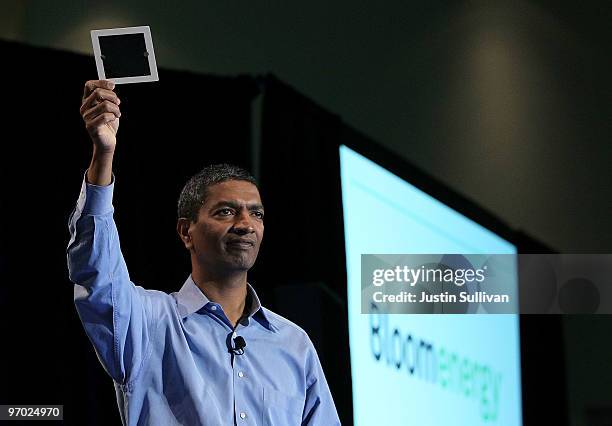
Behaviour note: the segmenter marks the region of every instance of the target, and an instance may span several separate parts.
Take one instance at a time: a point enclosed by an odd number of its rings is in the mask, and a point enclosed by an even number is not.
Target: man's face
[[[264,211],[257,186],[245,181],[231,180],[213,185],[208,188],[206,200],[199,211],[197,222],[190,224],[188,232],[192,243],[190,248],[199,265],[215,273],[224,273],[234,271],[246,271],[253,266],[257,257],[264,230],[263,217]]]

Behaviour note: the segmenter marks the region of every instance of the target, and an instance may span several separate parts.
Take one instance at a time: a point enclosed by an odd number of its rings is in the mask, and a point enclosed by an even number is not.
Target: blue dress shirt
[[[296,425],[340,425],[338,415],[315,349],[307,334],[295,324],[263,307],[252,287],[248,286],[251,303],[249,315],[241,320],[234,331],[247,342],[242,355],[233,355],[229,349],[235,346],[233,328],[220,305],[208,300],[189,276],[180,290],[171,294],[143,288],[132,283],[121,251],[117,229],[113,217],[112,195],[115,177],[109,186],[90,185],[84,181],[76,207],[69,220],[70,239],[67,250],[69,276],[74,285],[74,299],[78,314],[104,368],[114,381],[121,418],[124,425],[204,425],[208,426],[249,425],[291,426]]]

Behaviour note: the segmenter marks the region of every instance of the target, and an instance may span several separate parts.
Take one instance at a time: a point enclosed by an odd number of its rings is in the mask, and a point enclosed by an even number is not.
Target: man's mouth
[[[241,240],[236,239],[238,240],[232,240],[227,242],[226,245],[231,248],[242,249],[249,249],[253,247],[254,247],[254,242],[250,240],[245,240],[239,239]]]

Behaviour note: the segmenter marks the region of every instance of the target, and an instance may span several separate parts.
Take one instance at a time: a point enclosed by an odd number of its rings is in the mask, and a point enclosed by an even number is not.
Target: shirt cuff
[[[111,181],[110,185],[102,186],[90,184],[86,181],[87,172],[86,170],[82,185],[81,190],[77,204],[77,208],[84,214],[89,215],[101,215],[109,213],[113,211],[112,201],[114,188],[115,177],[112,173]]]

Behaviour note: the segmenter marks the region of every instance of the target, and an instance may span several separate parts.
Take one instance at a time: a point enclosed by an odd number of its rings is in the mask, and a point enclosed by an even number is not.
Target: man
[[[70,280],[75,284],[74,299],[80,318],[102,364],[114,381],[122,422],[126,425],[339,425],[339,419],[315,349],[304,331],[289,321],[261,306],[255,290],[247,283],[247,272],[255,262],[263,235],[264,210],[254,179],[244,170],[226,164],[208,167],[190,179],[180,195],[177,231],[191,258],[192,272],[179,291],[170,295],[136,286],[131,282],[120,248],[117,229],[113,220],[112,194],[114,186],[112,164],[121,113],[113,82],[96,80],[86,82],[80,111],[93,144],[93,154],[76,207],[69,221],[71,237],[67,251]]]

